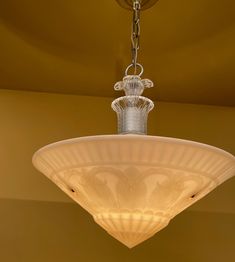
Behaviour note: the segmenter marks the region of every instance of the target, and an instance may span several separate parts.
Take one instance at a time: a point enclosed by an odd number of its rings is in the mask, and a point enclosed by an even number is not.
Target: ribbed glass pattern
[[[49,145],[36,152],[33,158],[33,165],[43,173],[92,215],[97,223],[104,228],[107,232],[127,246],[132,247],[147,239],[166,226],[173,217],[183,210],[197,201],[223,182],[235,174],[235,157],[220,149],[210,146],[194,142],[171,138],[133,135],[108,135],[104,136],[85,137],[67,140]]]
[[[125,92],[125,96],[120,97],[114,100],[111,105],[112,109],[117,113],[118,123],[118,134],[147,134],[147,121],[149,112],[154,108],[154,103],[149,99],[140,95],[144,92],[144,89],[153,87],[153,82],[148,79],[141,79],[140,76],[134,75],[127,75],[120,81],[115,84],[114,89],[119,91],[122,90]]]
[[[118,133],[122,134],[126,134],[130,133],[135,134],[146,134],[147,132],[147,120],[149,112],[153,109],[154,105],[152,101],[149,99],[145,97],[139,96],[124,96],[114,100],[112,103],[112,109],[117,113],[118,123]]]

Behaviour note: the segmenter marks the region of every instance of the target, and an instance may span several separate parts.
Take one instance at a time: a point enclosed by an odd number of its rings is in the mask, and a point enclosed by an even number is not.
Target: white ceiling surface
[[[65,1],[47,0],[9,0],[0,2],[0,88],[7,89],[70,93],[97,96],[114,96],[113,83],[121,78],[126,65],[130,63],[130,31],[131,13],[119,7],[115,0],[92,1],[70,0]],[[157,88],[150,92],[150,96],[156,100],[164,101],[235,106],[235,76],[234,72],[235,64],[235,0],[216,1],[212,0],[160,0],[155,6],[142,14],[141,35],[141,58],[146,70],[145,76],[150,77],[156,83]]]

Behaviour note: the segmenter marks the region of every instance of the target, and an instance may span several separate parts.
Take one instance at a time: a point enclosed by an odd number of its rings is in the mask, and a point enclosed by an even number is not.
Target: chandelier
[[[148,113],[153,109],[154,105],[152,101],[142,95],[144,89],[151,88],[154,83],[150,80],[141,78],[144,71],[142,65],[137,62],[140,32],[140,10],[151,6],[158,0],[116,0],[123,8],[133,9],[133,21],[131,37],[132,47],[132,62],[127,68],[123,80],[114,85],[115,90],[124,91],[126,95],[115,99],[112,103],[112,109],[117,113],[118,125],[118,134],[76,138],[58,142],[48,145],[38,150],[33,157],[33,165],[44,174],[76,202],[91,214],[96,222],[115,238],[130,248],[135,246],[149,238],[168,225],[169,221],[179,213],[196,202],[226,180],[232,177],[235,172],[235,157],[227,152],[215,147],[195,142],[173,138],[146,135],[147,131],[147,121]],[[133,74],[128,74],[131,69]]]

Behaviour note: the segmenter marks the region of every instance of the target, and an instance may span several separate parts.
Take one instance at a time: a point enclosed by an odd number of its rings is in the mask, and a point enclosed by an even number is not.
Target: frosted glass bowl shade
[[[130,248],[144,241],[166,226],[172,218],[183,210],[197,201],[223,182],[235,174],[235,157],[221,149],[195,142],[171,138],[140,135],[103,135],[70,139],[52,144],[42,148],[33,155],[33,165],[56,184],[67,194],[91,214],[96,222],[115,238]]]

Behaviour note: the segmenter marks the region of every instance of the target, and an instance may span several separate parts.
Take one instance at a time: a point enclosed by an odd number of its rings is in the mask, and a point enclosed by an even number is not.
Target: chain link
[[[140,47],[140,15],[141,5],[140,1],[142,0],[133,0],[133,17],[132,32],[131,36],[132,50],[132,64],[134,68],[134,74],[136,74],[137,70],[137,65],[138,51]]]

